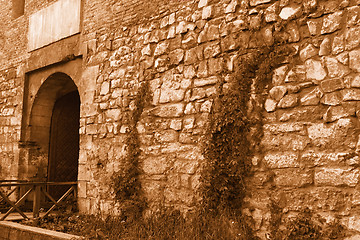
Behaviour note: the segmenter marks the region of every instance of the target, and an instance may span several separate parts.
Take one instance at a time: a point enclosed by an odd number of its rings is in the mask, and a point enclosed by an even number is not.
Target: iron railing
[[[32,212],[33,218],[41,218],[39,213],[44,201],[41,201],[42,196],[50,200],[53,204],[41,217],[45,217],[58,206],[64,200],[72,193],[76,199],[77,191],[77,182],[35,182],[20,180],[0,180],[0,192],[1,202],[3,201],[8,204],[10,208],[5,214],[1,216],[0,221],[5,220],[11,213],[15,211],[19,213],[24,219],[28,219],[28,217],[20,208],[20,207],[32,192],[33,194],[33,201]],[[49,194],[47,190],[49,186],[69,186],[65,193],[57,200],[56,200]],[[16,192],[18,193],[17,200],[12,202],[9,197]],[[4,191],[4,187],[10,188],[10,191]],[[23,195],[20,190],[21,188],[25,189]]]

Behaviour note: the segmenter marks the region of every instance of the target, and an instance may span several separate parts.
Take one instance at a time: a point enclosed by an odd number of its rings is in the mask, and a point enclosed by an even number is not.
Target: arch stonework
[[[46,180],[47,176],[47,169],[49,154],[49,143],[51,119],[54,105],[56,100],[69,93],[77,90],[81,96],[79,85],[81,80],[81,59],[77,59],[69,62],[44,69],[37,70],[28,74],[25,85],[24,108],[23,115],[20,147],[19,170],[19,176],[21,179],[42,180]]]

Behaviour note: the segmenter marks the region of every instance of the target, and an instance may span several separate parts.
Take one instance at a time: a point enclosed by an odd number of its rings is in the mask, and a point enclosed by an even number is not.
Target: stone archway
[[[27,141],[34,145],[29,152],[28,175],[31,179],[43,181],[45,180],[52,181],[76,181],[78,169],[79,141],[80,98],[77,87],[71,77],[64,73],[56,72],[47,77],[35,95],[30,113],[29,123],[27,132]]]

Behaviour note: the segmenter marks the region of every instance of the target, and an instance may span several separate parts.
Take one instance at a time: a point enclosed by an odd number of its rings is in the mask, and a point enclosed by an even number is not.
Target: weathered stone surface
[[[345,46],[346,50],[351,50],[355,48],[360,45],[360,40],[358,37],[360,33],[360,27],[359,26],[355,27],[349,28],[345,30]]]
[[[287,20],[292,19],[301,14],[302,8],[301,6],[292,6],[288,7],[284,7],[281,11],[279,15],[283,20]]]
[[[300,59],[303,61],[307,60],[307,59],[317,55],[318,54],[318,50],[311,44],[308,44],[305,48],[300,51]]]
[[[198,8],[200,8],[204,7],[208,5],[208,0],[200,0],[198,4]]]
[[[267,167],[272,168],[281,168],[298,167],[299,165],[298,156],[296,153],[288,152],[283,152],[285,153],[280,153],[268,154],[264,156],[264,161]]]
[[[270,133],[265,132],[263,138],[261,142],[262,149],[265,151],[301,151],[305,149],[308,145],[310,142],[310,140],[307,136],[303,136],[295,133],[291,133],[274,135]]]
[[[296,122],[292,123],[284,123],[268,124],[264,124],[263,129],[264,131],[269,132],[276,135],[278,134],[289,133],[298,133],[302,135],[305,135],[306,131],[305,132],[305,127],[306,123],[299,122]]]
[[[154,175],[163,174],[169,166],[169,162],[167,158],[162,156],[163,157],[149,157],[143,160],[142,166],[145,173],[145,174]]]
[[[272,81],[273,85],[277,86],[278,85],[282,85],[285,81],[285,79],[286,73],[288,69],[288,65],[285,65],[280,67],[276,69],[275,69],[273,74]]]
[[[203,8],[202,13],[202,19],[208,19],[212,17],[213,13],[213,6],[207,6]]]
[[[274,170],[275,175],[274,179],[275,185],[283,187],[301,187],[312,184],[313,182],[313,174],[312,170],[308,170],[292,169],[277,169],[279,170]]]
[[[351,85],[349,86],[353,87],[360,88],[360,76],[359,74],[357,75],[351,79]]]
[[[100,91],[100,95],[105,95],[109,93],[110,89],[110,83],[108,82],[103,82],[101,85]]]
[[[310,59],[305,62],[306,70],[306,75],[307,79],[312,80],[322,80],[326,77],[326,73],[325,70],[320,61]]]
[[[267,112],[271,112],[275,111],[277,104],[278,103],[274,100],[269,98],[267,99],[266,100],[264,106],[264,107]]]
[[[180,49],[177,49],[169,53],[170,63],[170,64],[175,65],[179,64],[183,59],[184,57],[184,50]]]
[[[218,81],[218,77],[214,76],[212,77],[200,79],[195,79],[194,82],[194,86],[197,87],[201,87],[203,86],[216,84]]]
[[[275,2],[275,3],[268,7],[265,11],[265,21],[268,22],[272,22],[276,21],[278,17],[277,12],[279,8],[279,2]]]
[[[346,162],[347,159],[351,159],[352,153],[350,152],[332,152],[324,151],[326,152],[310,150],[303,153],[300,158],[300,161],[302,165],[311,166],[317,166],[336,165],[340,165],[345,162]]]
[[[317,105],[319,103],[320,99],[323,94],[319,88],[315,88],[310,92],[302,97],[301,97],[300,101],[301,105],[307,106],[312,105]]]
[[[343,14],[343,12],[342,11],[338,11],[338,12],[331,14],[325,17],[324,16],[323,23],[321,31],[321,34],[324,34],[333,32],[339,29],[340,27]]]
[[[284,96],[280,101],[278,104],[278,107],[281,108],[288,108],[295,107],[297,105],[298,101],[298,96],[294,94],[291,94]]]
[[[266,3],[271,2],[271,0],[250,0],[250,4],[251,6],[255,6]]]
[[[279,101],[284,97],[287,92],[287,88],[284,86],[276,86],[272,88],[269,92],[269,94],[274,100]]]
[[[325,122],[333,122],[337,120],[345,117],[349,117],[350,115],[348,111],[342,106],[330,106],[325,114],[324,114],[323,118]]]
[[[238,4],[237,0],[233,0],[226,6],[225,11],[225,13],[232,13],[236,11],[236,6],[237,8]]]
[[[340,63],[339,63],[337,59],[333,57],[324,57],[324,61],[326,66],[328,70],[328,75],[331,77],[342,77],[350,73],[350,69],[346,66]]]
[[[330,54],[331,52],[331,42],[329,37],[327,35],[322,42],[320,46],[319,55],[321,56],[325,56]]]
[[[308,29],[311,35],[316,35],[320,32],[321,26],[321,21],[320,23],[319,19],[312,19],[307,21]]]
[[[336,55],[344,51],[345,49],[345,39],[343,34],[342,34],[338,36],[336,36],[334,37],[332,47],[332,54]]]
[[[349,53],[349,67],[354,70],[358,72],[360,72],[360,50],[354,50]]]
[[[286,76],[285,80],[286,84],[288,82],[303,82],[306,78],[305,72],[306,74],[305,66],[303,65],[295,65],[288,73]]]
[[[342,96],[339,91],[335,91],[337,92],[326,93],[321,99],[321,103],[327,105],[333,105],[331,106],[339,105],[342,101]]]
[[[155,116],[162,117],[178,117],[182,115],[184,110],[184,103],[174,103],[176,104],[171,104],[163,105],[156,107],[152,110],[152,112]]]
[[[345,89],[341,91],[341,92],[343,96],[343,101],[360,100],[360,89]]]
[[[342,118],[331,124],[315,123],[311,124],[308,128],[308,134],[311,141],[314,145],[320,148],[334,148],[342,146],[348,147],[352,147],[355,143],[354,142],[355,140],[351,137],[349,137],[349,133],[350,135],[352,130],[350,130],[354,127],[354,123],[350,119],[346,118]]]
[[[338,186],[348,186],[352,187],[356,185],[359,181],[359,179],[360,173],[358,169],[354,169],[350,167],[337,168],[333,168],[327,167],[326,168],[322,168],[318,169],[315,170],[315,181],[314,181],[316,185]]]

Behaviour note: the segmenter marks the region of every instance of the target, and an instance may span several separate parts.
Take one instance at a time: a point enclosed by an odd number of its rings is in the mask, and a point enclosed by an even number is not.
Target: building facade
[[[320,215],[328,222],[338,220],[347,230],[350,236],[360,234],[359,148],[360,52],[360,0],[305,0],[301,1],[249,0],[56,0],[0,0],[0,177],[5,179],[47,180],[52,181],[78,181],[78,204],[82,212],[94,214],[112,214],[114,197],[110,182],[114,173],[121,169],[123,160],[129,154],[127,140],[130,130],[136,130],[140,145],[141,184],[149,206],[160,204],[175,206],[185,211],[191,209],[197,201],[196,191],[199,187],[207,125],[216,98],[229,87],[237,69],[236,60],[266,47],[286,45],[294,50],[276,69],[271,69],[272,78],[261,93],[252,93],[248,103],[249,109],[256,108],[261,122],[261,136],[252,158],[252,176],[247,179],[249,193],[245,199],[244,212],[253,217],[255,229],[262,238],[269,229],[271,218],[270,204],[276,201],[286,217],[307,208]],[[138,107],[136,101],[141,86],[147,82],[150,101],[145,105],[135,129],[130,128],[130,117]]]

